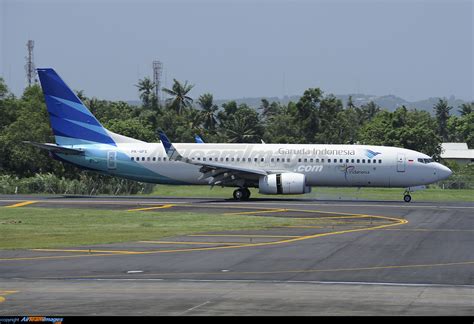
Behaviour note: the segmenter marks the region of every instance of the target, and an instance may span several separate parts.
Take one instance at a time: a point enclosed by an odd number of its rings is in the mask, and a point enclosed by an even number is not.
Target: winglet
[[[180,161],[184,159],[183,158],[177,151],[166,135],[162,130],[158,130],[159,136],[162,143],[165,149],[165,151],[168,156],[170,160]]]
[[[200,136],[199,135],[195,135],[195,142],[197,143],[199,143],[202,144],[200,143],[204,144],[204,142]]]

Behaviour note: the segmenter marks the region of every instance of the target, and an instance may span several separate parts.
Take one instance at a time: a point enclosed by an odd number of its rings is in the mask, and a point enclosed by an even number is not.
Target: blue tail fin
[[[63,145],[97,143],[116,145],[115,141],[111,137],[109,133],[100,123],[53,69],[49,68],[42,68],[37,69],[49,115],[51,125],[57,145]]]

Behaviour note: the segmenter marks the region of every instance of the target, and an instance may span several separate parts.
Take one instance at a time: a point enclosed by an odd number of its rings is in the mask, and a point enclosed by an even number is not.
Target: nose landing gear
[[[406,203],[409,203],[410,202],[412,198],[410,194],[410,190],[408,189],[406,189],[404,193],[404,198],[403,198]]]

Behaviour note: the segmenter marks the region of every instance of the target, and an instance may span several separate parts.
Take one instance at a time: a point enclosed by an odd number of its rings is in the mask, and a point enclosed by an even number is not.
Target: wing
[[[243,186],[247,182],[253,183],[258,181],[259,177],[269,174],[264,170],[257,168],[252,168],[225,164],[216,162],[204,161],[197,161],[184,157],[177,151],[164,132],[160,131],[159,134],[161,141],[170,160],[179,161],[195,165],[200,166],[199,171],[202,173],[199,179],[208,179],[208,183],[213,186],[216,185],[223,185],[231,183]]]
[[[61,153],[71,155],[83,155],[85,151],[81,149],[77,149],[62,147],[55,144],[47,143],[40,143],[28,141],[23,141],[23,143],[27,144],[43,149],[56,153]]]

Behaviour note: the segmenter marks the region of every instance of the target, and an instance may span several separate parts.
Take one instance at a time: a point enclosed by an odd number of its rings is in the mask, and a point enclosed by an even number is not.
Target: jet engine
[[[311,187],[307,186],[306,183],[305,175],[300,173],[277,173],[259,177],[259,193],[266,194],[302,194],[311,192]]]

